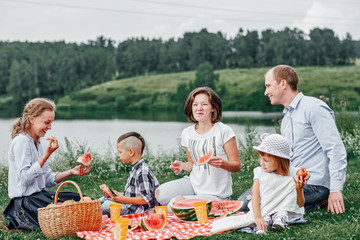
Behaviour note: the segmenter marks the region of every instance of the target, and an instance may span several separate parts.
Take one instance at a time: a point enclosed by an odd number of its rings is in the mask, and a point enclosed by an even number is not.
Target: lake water
[[[180,121],[175,118],[175,121],[161,121],[147,120],[125,119],[74,119],[70,120],[66,119],[56,119],[52,125],[52,129],[48,131],[45,137],[41,139],[44,149],[47,145],[46,136],[54,136],[60,141],[60,147],[64,147],[65,137],[72,141],[78,141],[82,143],[86,142],[88,147],[92,150],[101,153],[108,151],[116,152],[116,140],[120,135],[129,131],[137,131],[144,137],[147,145],[150,152],[156,154],[163,151],[168,152],[177,149],[179,145],[181,133],[183,129],[192,123],[184,121]],[[254,112],[224,112],[224,122],[232,127],[238,139],[244,139],[245,125],[239,120],[233,120],[246,117],[267,119],[271,124],[271,119],[275,114],[266,114]],[[0,119],[0,164],[7,164],[7,154],[11,141],[11,128],[14,118],[10,119]],[[267,132],[275,132],[274,125],[267,125],[257,122],[256,125],[258,133]]]

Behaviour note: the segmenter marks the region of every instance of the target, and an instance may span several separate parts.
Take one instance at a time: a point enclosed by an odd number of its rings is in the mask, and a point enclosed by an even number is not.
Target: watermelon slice
[[[76,162],[83,164],[85,166],[89,166],[92,160],[92,157],[90,153],[91,152],[87,153],[81,154],[83,155],[79,157]]]
[[[239,211],[243,204],[243,202],[241,201],[230,200],[227,200],[223,201],[213,201],[212,204],[211,210],[209,214],[209,217],[214,217],[227,216],[232,215]]]
[[[194,203],[202,201],[205,201],[207,205],[207,211],[210,212],[211,207],[211,203],[212,201],[208,199],[187,199],[179,201],[176,202],[174,201],[170,203],[170,206],[173,212],[180,220],[185,221],[197,221],[196,213],[195,212]]]
[[[209,150],[209,152],[205,155],[201,157],[200,158],[197,162],[197,165],[201,165],[205,164],[210,161],[211,157],[212,157],[214,152],[213,150]]]
[[[141,220],[140,227],[141,225],[142,230],[146,231],[153,230],[161,230],[165,227],[166,223],[166,215],[164,214],[157,213],[154,211],[148,211],[146,216],[144,216]]]

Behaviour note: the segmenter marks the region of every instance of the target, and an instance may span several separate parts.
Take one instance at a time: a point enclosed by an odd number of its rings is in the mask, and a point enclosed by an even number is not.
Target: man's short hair
[[[295,70],[291,67],[287,65],[279,65],[272,68],[273,79],[274,78],[279,84],[282,80],[286,80],[288,84],[291,88],[294,91],[298,89],[299,78]]]

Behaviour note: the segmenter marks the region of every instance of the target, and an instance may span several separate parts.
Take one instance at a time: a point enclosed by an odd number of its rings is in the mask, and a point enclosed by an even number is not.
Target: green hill
[[[155,109],[172,110],[177,110],[182,109],[184,102],[184,97],[189,93],[187,88],[177,90],[179,84],[187,84],[195,79],[195,71],[178,73],[155,75],[148,75],[107,82],[79,91],[58,99],[57,104],[59,110],[77,109],[81,108],[99,110],[103,109],[132,110],[151,110]],[[299,90],[305,94],[317,97],[322,95],[336,101],[345,100],[348,109],[357,110],[360,105],[360,66],[346,66],[344,67],[301,67],[295,68],[300,77]],[[264,75],[268,68],[253,68],[251,69],[230,69],[215,71],[220,75],[220,79],[216,86],[224,105],[224,110],[231,111],[277,111],[283,108],[281,107],[276,108],[270,105],[268,99],[264,95]]]

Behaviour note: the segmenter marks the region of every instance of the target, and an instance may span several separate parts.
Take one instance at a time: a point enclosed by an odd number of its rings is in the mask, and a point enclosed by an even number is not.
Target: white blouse
[[[56,185],[55,178],[57,172],[52,172],[46,161],[42,168],[38,162],[38,161],[43,155],[43,148],[41,143],[35,143],[30,135],[25,132],[22,132],[15,137],[12,141],[8,154],[9,171],[8,178],[8,194],[10,198],[22,197],[23,196],[28,196],[32,194],[43,190],[47,187],[51,187]]]

